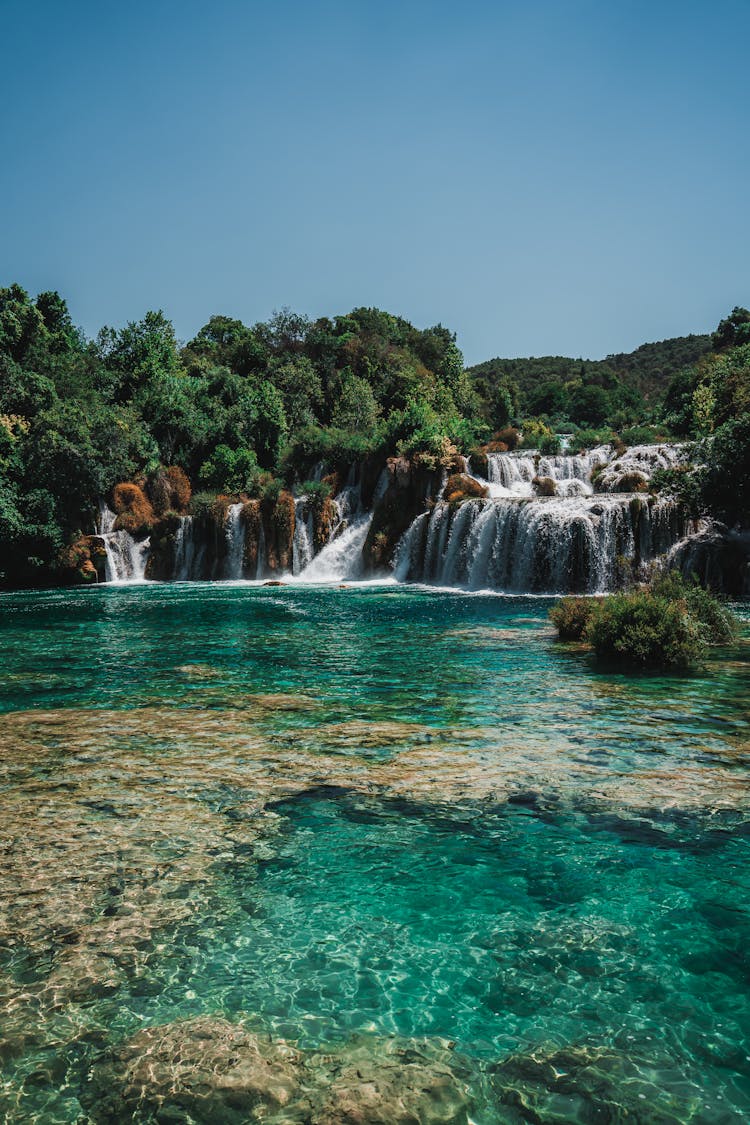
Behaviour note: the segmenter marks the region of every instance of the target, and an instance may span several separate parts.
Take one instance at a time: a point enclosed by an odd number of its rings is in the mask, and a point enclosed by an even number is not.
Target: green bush
[[[299,486],[298,492],[301,497],[305,497],[309,499],[317,505],[321,505],[326,500],[330,497],[332,489],[330,483],[325,480],[308,480]]]
[[[254,451],[246,446],[234,450],[225,445],[218,445],[208,460],[203,463],[199,472],[199,479],[204,488],[228,494],[251,493],[261,471]]]
[[[621,440],[628,446],[652,444],[659,443],[667,440],[663,427],[660,429],[646,425],[635,425],[621,430],[620,435]]]
[[[596,429],[590,428],[578,429],[571,438],[570,445],[571,450],[590,449],[600,445],[610,444],[614,436],[611,430],[607,428]]]
[[[571,596],[563,598],[556,606],[551,609],[549,615],[552,622],[557,629],[560,640],[569,641],[577,641],[583,639],[586,628],[598,605],[597,601],[592,598]]]
[[[560,453],[561,447],[560,437],[554,433],[542,435],[537,443],[537,448],[542,455],[549,456],[554,456]]]
[[[686,669],[695,664],[705,653],[705,644],[699,622],[688,612],[684,604],[656,596],[648,588],[628,593],[610,595],[592,616],[585,630],[585,639],[591,644],[598,659],[606,661],[651,668],[671,668]]]
[[[687,580],[676,571],[657,577],[651,584],[651,589],[654,595],[674,601],[683,601],[690,615],[699,622],[705,641],[710,644],[724,644],[730,642],[737,630],[737,622],[733,613],[725,601],[703,588],[694,580]]]
[[[304,476],[318,463],[322,462],[331,469],[344,470],[366,457],[373,449],[375,442],[374,437],[355,432],[350,432],[333,427],[323,427],[315,425],[308,425],[299,430],[285,451],[282,461],[282,469],[290,479],[294,476]]]
[[[696,664],[705,654],[708,645],[728,643],[736,632],[736,621],[728,606],[693,581],[686,580],[676,571],[656,577],[651,584],[626,593],[614,594],[600,600],[575,597],[564,597],[549,613],[561,640],[583,640],[592,647],[597,658],[601,661],[645,668],[673,668],[685,670]]]

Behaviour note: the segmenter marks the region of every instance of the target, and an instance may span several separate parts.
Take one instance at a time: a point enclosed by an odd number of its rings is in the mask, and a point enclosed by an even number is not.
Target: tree
[[[364,380],[350,373],[343,381],[339,398],[333,413],[332,424],[341,429],[363,434],[372,434],[379,417],[380,410],[376,402],[370,385]]]
[[[729,315],[721,321],[712,337],[713,348],[717,351],[743,344],[750,344],[750,311],[742,307],[736,306]]]
[[[270,381],[264,380],[259,384],[255,393],[257,416],[254,427],[254,445],[259,464],[264,468],[271,469],[276,465],[280,457],[281,450],[288,433],[288,426],[282,395]]]
[[[214,315],[187,346],[186,352],[188,356],[192,353],[208,358],[213,365],[224,366],[241,376],[246,376],[263,371],[268,361],[268,350],[258,335],[239,320],[223,316]]]

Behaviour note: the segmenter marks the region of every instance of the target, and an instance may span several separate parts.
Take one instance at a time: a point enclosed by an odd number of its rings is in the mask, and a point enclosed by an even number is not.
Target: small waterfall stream
[[[313,517],[312,504],[308,498],[303,496],[295,500],[295,527],[293,541],[293,561],[292,572],[294,576],[299,575],[312,561],[314,553],[313,530]]]
[[[362,577],[364,567],[363,562],[362,551],[372,519],[372,514],[359,517],[327,543],[298,576],[299,582],[325,583],[357,580]]]
[[[244,527],[241,517],[244,504],[239,502],[230,505],[227,511],[225,528],[227,551],[224,563],[224,572],[223,577],[227,580],[241,580],[243,575],[244,537]]]
[[[112,584],[121,584],[131,582],[143,582],[145,578],[145,571],[149,553],[150,541],[149,537],[138,542],[125,530],[113,530],[117,517],[105,503],[101,501],[99,512],[98,533],[103,542],[106,554],[105,565],[105,582]]]

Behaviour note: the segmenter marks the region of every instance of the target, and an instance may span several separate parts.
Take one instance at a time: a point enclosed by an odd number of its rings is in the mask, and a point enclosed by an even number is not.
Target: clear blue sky
[[[286,304],[313,317],[376,304],[425,326],[439,321],[454,329],[469,363],[496,355],[567,354],[597,357],[666,336],[708,330],[735,304],[750,304],[749,1],[745,0],[574,0],[377,2],[132,0],[0,0],[0,285],[16,279],[32,292],[55,287],[67,297],[75,320],[91,333],[104,323],[118,325],[161,306],[184,340],[219,311],[252,323]]]

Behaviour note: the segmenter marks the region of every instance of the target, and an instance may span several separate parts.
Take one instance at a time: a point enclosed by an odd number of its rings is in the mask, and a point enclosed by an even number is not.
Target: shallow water
[[[396,586],[346,588],[160,585],[0,596],[0,783],[3,792],[0,1058],[5,1064],[0,1106],[11,1121],[68,1122],[106,1120],[90,1090],[102,1058],[142,1028],[198,1017],[244,1018],[308,1051],[368,1035],[375,1059],[389,1036],[450,1043],[474,1067],[472,1121],[612,1120],[741,1122],[750,1116],[750,724],[747,635],[692,677],[596,674],[585,656],[556,646],[546,620],[549,599],[467,595]],[[541,1057],[574,1088],[563,1095],[533,1070]],[[596,1081],[569,1061],[602,1056]]]

